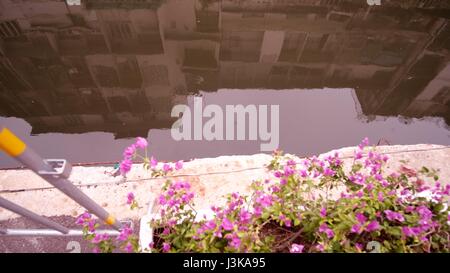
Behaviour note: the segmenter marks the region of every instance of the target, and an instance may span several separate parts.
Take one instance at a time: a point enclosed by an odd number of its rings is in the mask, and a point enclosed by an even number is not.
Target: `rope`
[[[85,187],[107,185],[115,184],[118,185],[128,183],[134,183],[142,181],[151,180],[157,180],[171,178],[189,177],[196,176],[221,175],[250,171],[254,170],[265,169],[265,166],[258,167],[244,168],[240,169],[227,171],[210,172],[193,174],[188,174],[170,175],[162,177],[151,177],[136,179],[117,181],[97,182],[85,184],[77,185],[74,186],[81,187]],[[386,152],[380,152],[379,154],[391,155],[394,154],[402,154],[416,152],[425,152],[429,151],[450,149],[450,145],[448,146],[440,147],[424,149],[418,149],[398,151]],[[50,186],[48,187],[44,187],[24,189],[8,190],[1,190],[0,193],[11,193],[24,192],[44,190],[54,189],[56,187]],[[346,159],[353,158],[353,156],[344,156],[339,159]],[[296,166],[302,163],[300,162],[295,162]]]

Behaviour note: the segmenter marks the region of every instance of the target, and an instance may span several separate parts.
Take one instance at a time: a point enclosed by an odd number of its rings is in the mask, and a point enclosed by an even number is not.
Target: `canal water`
[[[140,136],[149,139],[149,152],[161,161],[269,152],[261,150],[262,139],[222,140],[174,140],[170,130],[177,118],[170,116],[175,105],[182,104],[194,110],[194,100],[201,98],[201,106],[215,105],[224,111],[227,105],[260,106],[277,105],[279,110],[277,140],[279,149],[302,156],[317,154],[333,149],[355,145],[366,136],[375,144],[413,144],[426,143],[450,145],[450,4],[446,1],[380,1],[380,5],[369,5],[366,0],[257,1],[171,0],[133,1],[12,1],[0,0],[0,123],[12,130],[43,156],[49,158],[65,158],[75,163],[119,161],[124,148]],[[0,153],[0,168],[15,167],[19,164]],[[251,118],[247,119],[247,137],[250,133]]]

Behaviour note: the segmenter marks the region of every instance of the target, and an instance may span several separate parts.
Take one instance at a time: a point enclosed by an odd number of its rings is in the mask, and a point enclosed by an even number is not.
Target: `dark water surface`
[[[81,1],[81,5],[72,5],[72,1],[0,1],[0,123],[12,130],[46,158],[67,158],[73,162],[99,162],[120,160],[122,151],[137,136],[148,137],[151,153],[161,160],[185,159],[223,155],[260,153],[260,141],[174,141],[169,131],[175,120],[170,115],[173,106],[180,103],[192,106],[194,96],[202,96],[204,105],[279,105],[279,148],[290,153],[309,155],[356,144],[367,135],[374,143],[403,144],[428,143],[450,145],[450,1],[381,1],[381,6],[369,6],[365,0],[253,1],[174,0],[144,1]],[[17,166],[16,162],[1,153],[0,168]]]

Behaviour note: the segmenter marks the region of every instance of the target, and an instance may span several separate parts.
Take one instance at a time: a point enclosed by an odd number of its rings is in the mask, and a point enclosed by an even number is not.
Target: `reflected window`
[[[0,24],[0,37],[3,38],[16,37],[22,35],[22,32],[20,27],[18,23],[14,20],[8,20],[6,21],[1,21]]]
[[[116,72],[113,68],[105,66],[94,66],[94,71],[95,77],[97,80],[100,86],[105,87],[114,87],[119,86],[119,81],[118,76]]]
[[[297,60],[306,38],[306,33],[299,33],[287,32],[285,36],[282,49],[279,57],[279,61],[292,62],[296,62]]]
[[[220,55],[220,59],[226,61],[234,61],[255,62],[259,61],[261,48],[264,34],[264,31],[234,31],[232,32],[224,32],[222,38],[221,48]]]
[[[108,100],[109,104],[112,109],[113,112],[131,112],[131,107],[126,97],[120,96],[112,96],[114,97],[109,97]]]
[[[142,71],[145,85],[148,86],[160,85],[167,86],[169,85],[168,70],[166,66],[162,65],[151,65],[143,67]]]

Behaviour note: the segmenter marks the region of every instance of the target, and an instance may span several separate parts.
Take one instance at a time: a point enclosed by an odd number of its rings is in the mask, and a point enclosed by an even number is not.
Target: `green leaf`
[[[387,233],[394,236],[399,237],[402,235],[401,230],[401,228],[399,227],[387,227],[386,230]]]
[[[354,173],[359,171],[362,167],[362,164],[354,164],[352,167],[352,172],[354,172]]]
[[[441,203],[437,204],[436,206],[434,206],[433,210],[435,213],[439,213],[440,211],[444,209],[444,205]]]
[[[227,241],[225,240],[219,240],[214,244],[214,248],[215,247],[218,249],[222,249],[227,245]]]

